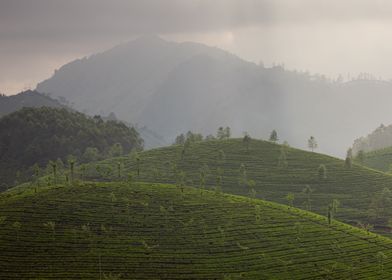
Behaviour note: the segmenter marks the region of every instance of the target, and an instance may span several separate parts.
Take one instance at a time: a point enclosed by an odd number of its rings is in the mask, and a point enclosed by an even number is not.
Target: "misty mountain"
[[[321,76],[295,71],[289,71],[280,66],[268,68],[245,61],[223,50],[195,43],[179,43],[169,42],[156,37],[142,37],[136,40],[118,46],[104,52],[70,62],[56,71],[53,76],[37,85],[38,91],[64,97],[74,104],[75,108],[91,114],[107,115],[113,111],[120,119],[143,126],[164,137],[167,143],[172,142],[177,134],[191,130],[205,134],[214,133],[219,126],[231,126],[234,135],[241,135],[245,130],[255,137],[267,138],[272,129],[277,129],[280,140],[286,140],[293,146],[306,147],[307,140],[312,134],[318,141],[320,151],[335,155],[343,156],[354,139],[382,123],[392,122],[389,106],[392,101],[392,86],[390,82],[361,79],[348,82],[330,81]]]
[[[25,107],[54,107],[56,108],[65,107],[65,105],[47,95],[40,93],[36,91],[27,90],[18,94],[9,96],[0,95],[0,117],[5,115],[16,111]]]

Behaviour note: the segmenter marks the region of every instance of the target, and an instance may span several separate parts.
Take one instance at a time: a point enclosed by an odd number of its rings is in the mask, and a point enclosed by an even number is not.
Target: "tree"
[[[33,181],[35,185],[35,189],[34,187],[35,193],[37,192],[37,188],[41,187],[39,185],[40,172],[40,168],[38,164],[36,164],[33,166],[34,174]]]
[[[382,220],[386,224],[389,218],[392,214],[392,193],[390,189],[385,187],[385,188],[380,191],[376,192],[376,193],[372,199],[369,207],[375,214],[375,218],[379,220]]]
[[[68,162],[70,170],[70,184],[73,185],[74,181],[74,169],[76,161],[75,157],[71,156],[68,157]]]
[[[112,157],[116,157],[120,156],[124,154],[123,150],[123,146],[119,143],[114,143],[116,144],[112,145],[109,151],[109,155]]]
[[[288,193],[285,198],[287,201],[289,206],[293,207],[293,202],[295,198],[294,194],[292,193]]]
[[[243,138],[243,142],[246,147],[246,151],[248,152],[249,151],[249,147],[251,140],[251,138],[248,133],[245,133],[244,137]]]
[[[230,127],[226,126],[228,127],[225,127],[224,131],[225,137],[225,139],[229,139],[231,136],[231,131]]]
[[[87,163],[88,162],[94,162],[98,160],[99,158],[99,152],[97,148],[93,147],[87,147],[82,157],[82,161]]]
[[[357,160],[359,164],[363,165],[364,164],[365,154],[363,150],[360,150],[357,155],[356,157],[356,161]]]
[[[280,150],[280,155],[278,159],[278,165],[279,167],[286,168],[288,166],[288,162],[287,159],[285,146],[282,146]]]
[[[226,126],[228,127],[222,128],[224,127],[219,127],[217,133],[217,138],[218,140],[222,140],[229,139],[231,136],[231,131],[230,127]]]
[[[135,158],[136,160],[137,174],[138,177],[140,174],[140,162],[141,160],[139,154],[136,154]]]
[[[175,140],[174,144],[177,145],[183,145],[185,142],[185,137],[183,133],[182,133],[176,137]]]
[[[117,161],[117,173],[119,180],[122,176],[122,172],[121,174],[122,168],[122,161],[118,160],[120,161]]]
[[[219,127],[217,133],[217,138],[218,140],[222,140],[225,139],[225,134],[224,129],[223,127]]]
[[[247,174],[245,164],[242,163],[240,166],[239,173],[239,185],[243,187],[246,187],[247,185]]]
[[[57,163],[52,161],[50,161],[49,164],[50,164],[52,169],[53,179],[54,185],[58,184],[57,183]]]
[[[275,143],[279,140],[278,137],[276,130],[273,130],[270,135],[269,140],[270,141],[274,143]]]
[[[350,147],[347,151],[345,161],[345,165],[347,168],[351,168],[352,166],[352,150]]]
[[[316,139],[312,136],[309,136],[311,137],[308,140],[308,148],[311,149],[312,153],[318,146]]]
[[[319,168],[318,169],[318,173],[319,179],[327,179],[327,170],[325,165],[324,164],[320,164]]]
[[[306,196],[306,208],[309,212],[311,209],[311,195],[313,191],[313,189],[308,185],[307,184],[303,190],[303,192]]]

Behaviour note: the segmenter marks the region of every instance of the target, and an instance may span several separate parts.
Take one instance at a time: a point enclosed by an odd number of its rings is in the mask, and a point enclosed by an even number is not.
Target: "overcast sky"
[[[157,34],[167,39],[179,41],[195,41],[223,48],[247,60],[258,62],[262,60],[266,66],[276,63],[284,63],[287,69],[308,70],[313,73],[321,73],[330,76],[335,76],[341,73],[346,77],[348,73],[355,75],[361,72],[369,72],[387,79],[392,78],[392,1],[383,0],[195,0],[21,0],[0,0],[0,92],[8,94],[16,93],[27,88],[34,88],[36,83],[52,75],[54,70],[70,60],[97,52],[144,34]]]

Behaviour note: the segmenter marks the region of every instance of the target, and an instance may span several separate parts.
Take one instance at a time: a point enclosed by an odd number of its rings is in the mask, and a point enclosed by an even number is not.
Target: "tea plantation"
[[[74,186],[41,187],[37,192],[30,188],[9,191],[0,195],[0,279],[392,279],[392,240],[334,221],[329,225],[326,218],[306,211],[270,202],[188,187],[145,183],[85,183]],[[154,159],[154,153],[171,152],[171,148],[144,153],[143,160]],[[231,141],[222,146],[227,149],[237,146],[237,141]],[[282,180],[278,172],[273,175],[277,181]],[[293,150],[291,155],[293,160],[298,152]],[[228,154],[228,159],[242,153]]]
[[[130,173],[133,180],[166,183],[179,183],[183,180],[184,184],[199,187],[214,188],[219,185],[223,192],[246,196],[253,196],[267,200],[287,204],[292,202],[295,207],[311,210],[322,215],[326,215],[328,206],[337,199],[340,203],[336,216],[339,220],[355,225],[359,222],[375,224],[376,229],[388,232],[387,223],[369,218],[369,206],[373,197],[384,188],[392,188],[392,176],[355,164],[350,167],[345,165],[343,160],[320,154],[296,149],[260,140],[251,140],[248,147],[244,144],[242,139],[219,140],[196,142],[185,149],[180,145],[150,150],[129,157],[115,158],[83,167],[83,176],[87,177],[92,180],[118,180],[119,174],[123,181]],[[320,174],[320,165],[325,166],[325,172]],[[304,191],[306,185],[310,187],[308,192]],[[288,193],[292,193],[291,199],[287,197]]]

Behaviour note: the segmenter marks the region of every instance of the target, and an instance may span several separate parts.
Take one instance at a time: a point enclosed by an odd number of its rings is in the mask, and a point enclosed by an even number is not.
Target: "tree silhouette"
[[[249,147],[251,140],[251,138],[248,133],[245,133],[244,137],[243,138],[243,143],[244,143],[246,147],[246,151],[248,152],[249,151]]]
[[[273,130],[270,135],[269,140],[270,141],[274,143],[275,143],[279,140],[278,137],[276,130]]]
[[[308,148],[311,149],[312,153],[318,146],[316,139],[312,136],[309,136],[311,137],[308,140]]]

